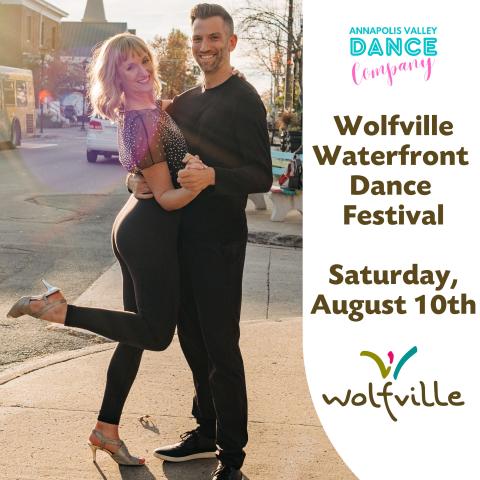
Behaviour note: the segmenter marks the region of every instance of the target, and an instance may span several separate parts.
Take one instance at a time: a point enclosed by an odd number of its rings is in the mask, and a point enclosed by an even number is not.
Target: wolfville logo
[[[428,387],[425,381],[419,381],[419,384],[410,388],[410,393],[396,393],[392,391],[394,383],[386,380],[382,390],[374,392],[373,382],[368,382],[367,393],[361,392],[354,393],[349,388],[343,396],[329,396],[323,393],[322,398],[327,405],[337,404],[342,407],[352,406],[357,407],[368,405],[379,409],[384,407],[389,417],[394,423],[398,420],[393,410],[410,405],[417,407],[456,406],[462,406],[466,403],[461,399],[460,391],[451,391],[446,398],[440,394],[439,381],[435,380],[432,386]],[[366,350],[361,352],[360,356],[372,359],[378,367],[382,378],[387,380],[392,370],[395,356],[392,351],[388,351],[388,367],[377,354]],[[414,346],[400,358],[393,371],[393,380],[396,381],[405,365],[419,350]]]

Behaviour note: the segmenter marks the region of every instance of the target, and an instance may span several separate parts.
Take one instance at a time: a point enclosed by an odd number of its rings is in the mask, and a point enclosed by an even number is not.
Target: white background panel
[[[477,458],[480,450],[477,431],[480,420],[480,395],[478,361],[480,291],[479,272],[479,195],[478,74],[475,5],[465,1],[455,2],[455,9],[434,1],[393,3],[383,2],[335,2],[328,4],[306,0],[304,5],[305,35],[304,183],[305,187],[304,238],[304,345],[306,370],[312,397],[319,417],[334,446],[350,468],[361,480],[392,479],[471,479],[480,477]],[[437,51],[430,81],[425,81],[421,70],[395,75],[392,87],[382,78],[367,81],[358,86],[352,82],[351,71],[354,61],[370,66],[401,62],[397,57],[352,57],[349,50],[350,26],[437,27]],[[404,144],[410,144],[413,150],[457,150],[463,145],[468,152],[469,166],[394,166],[370,167],[319,166],[311,145],[342,145],[344,150],[359,150],[363,145],[371,150],[398,150]],[[442,400],[452,391],[459,390],[465,403],[463,407],[399,407],[390,402],[398,417],[398,422],[390,421],[385,408],[327,406],[322,398],[323,393],[342,395],[350,388],[354,393],[367,391],[369,381],[380,391],[387,380],[391,380],[393,393],[404,394],[425,381],[429,392],[437,379]],[[436,292],[432,286],[381,285],[332,285],[328,283],[330,265],[343,264],[345,269],[408,269],[416,262],[421,270],[451,270],[451,277],[458,280],[457,288]],[[403,121],[414,120],[416,115],[437,114],[439,121],[448,120],[453,123],[453,136],[395,136],[339,135],[333,115],[363,115],[365,119],[379,121],[382,115],[400,114]],[[384,209],[401,204],[413,210],[435,208],[438,203],[444,203],[444,226],[367,226],[343,224],[343,205],[353,203],[366,210]],[[377,299],[405,297],[409,314],[366,316],[362,321],[352,322],[343,315],[309,314],[316,297],[320,293],[330,299]],[[429,180],[433,186],[431,196],[350,196],[350,175],[363,175],[371,179]],[[477,303],[476,315],[420,315],[414,298],[423,294],[429,297],[438,293],[448,297],[465,293]],[[394,351],[393,367],[412,346],[418,346],[418,352],[405,364],[397,380],[382,378],[374,361],[359,355],[362,350],[376,352],[388,366],[387,352]]]

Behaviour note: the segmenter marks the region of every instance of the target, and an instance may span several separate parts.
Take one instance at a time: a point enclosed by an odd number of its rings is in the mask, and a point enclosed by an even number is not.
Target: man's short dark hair
[[[201,19],[205,19],[217,16],[221,17],[224,21],[230,31],[230,35],[234,33],[234,23],[232,18],[230,14],[221,5],[215,4],[201,3],[203,4],[198,4],[193,7],[190,14],[191,22],[192,25],[197,18]]]

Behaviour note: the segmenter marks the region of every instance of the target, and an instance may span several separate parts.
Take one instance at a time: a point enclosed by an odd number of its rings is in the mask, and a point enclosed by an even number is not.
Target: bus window
[[[4,80],[3,83],[4,96],[4,100],[5,106],[16,106],[15,99],[14,81]]]
[[[0,144],[4,145],[3,144],[10,139],[10,122],[9,122],[6,110],[4,108],[2,91],[3,89],[2,87],[3,85],[0,81]]]
[[[27,102],[32,105],[34,105],[35,100],[34,91],[33,82],[29,81],[27,83],[27,96]]]
[[[18,80],[16,82],[16,103],[18,107],[25,107],[28,105],[27,92],[27,88],[26,81],[22,81]]]

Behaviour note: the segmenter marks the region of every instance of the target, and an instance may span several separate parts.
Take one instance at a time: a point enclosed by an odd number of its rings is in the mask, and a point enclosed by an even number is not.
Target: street
[[[0,150],[0,180],[3,194],[0,224],[0,370],[30,358],[63,350],[77,349],[99,341],[93,337],[76,336],[57,330],[49,330],[44,322],[26,316],[16,320],[6,319],[5,315],[10,305],[21,295],[41,293],[43,288],[40,282],[41,278],[60,286],[68,299],[75,299],[115,261],[110,246],[110,232],[113,219],[128,195],[124,186],[125,172],[115,159],[108,161],[100,158],[98,164],[88,164],[85,155],[85,132],[73,129],[46,130],[43,138],[26,139],[18,150]]]

